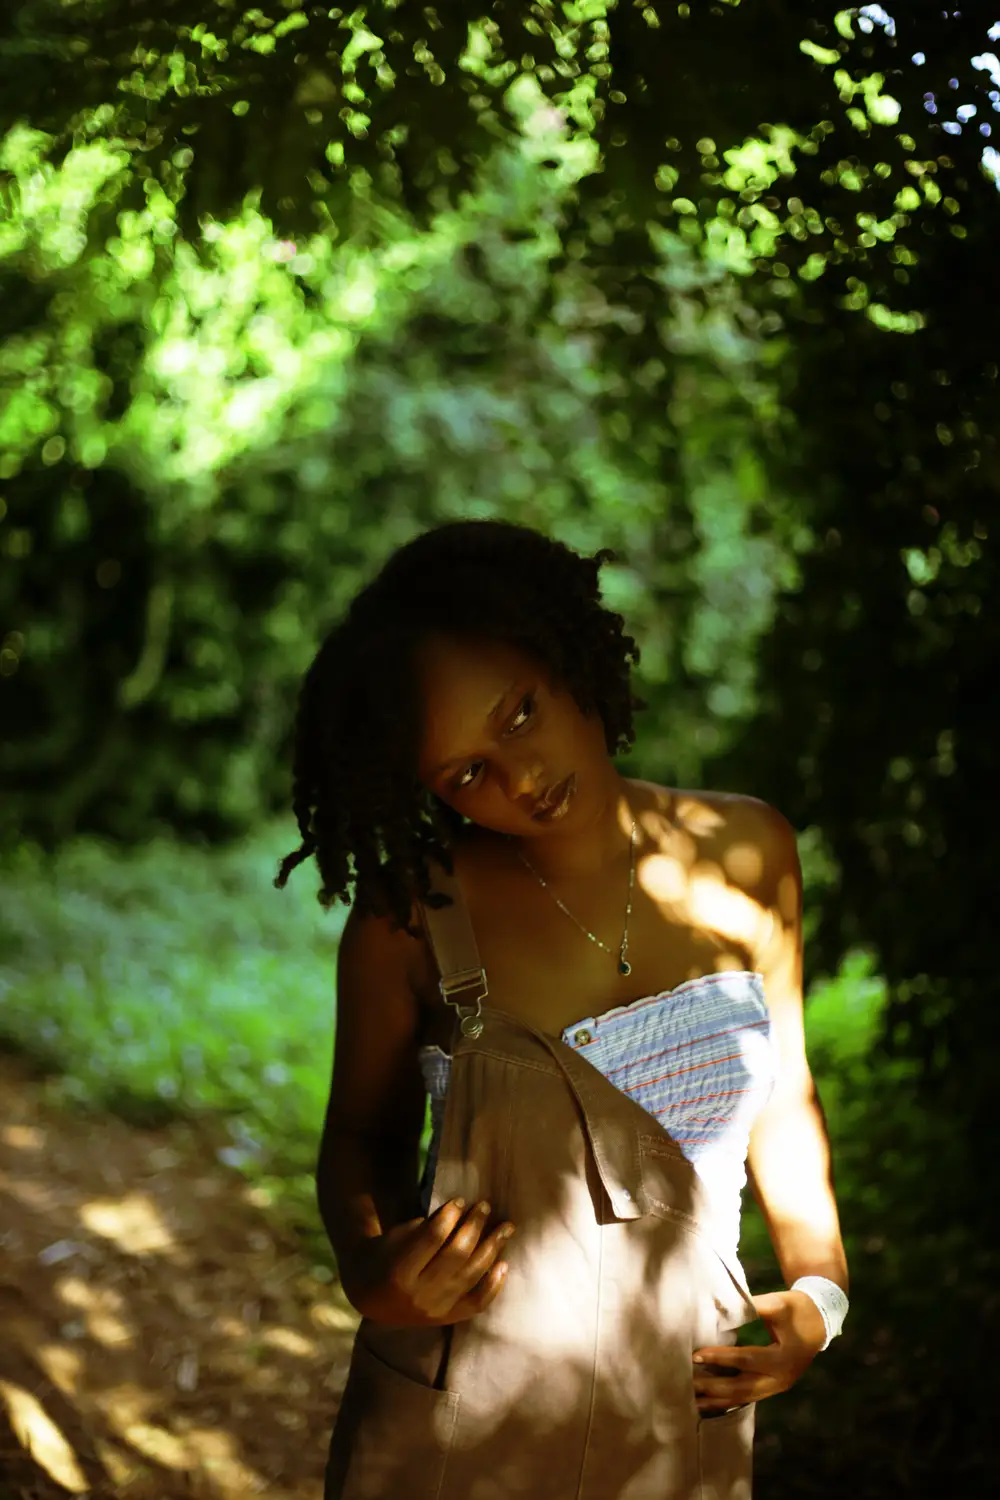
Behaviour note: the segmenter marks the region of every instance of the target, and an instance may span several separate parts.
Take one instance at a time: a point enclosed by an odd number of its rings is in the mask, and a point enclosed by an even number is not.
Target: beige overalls
[[[434,886],[456,899],[453,908],[420,909],[442,979],[442,994],[457,1008],[453,1060],[430,1212],[451,1198],[488,1199],[496,1215],[518,1226],[503,1254],[510,1264],[504,1287],[484,1313],[444,1328],[403,1328],[361,1320],[330,1447],[325,1500],[746,1500],[750,1498],[755,1404],[703,1418],[695,1403],[691,1355],[697,1347],[734,1344],[737,1327],[757,1317],[740,1263],[718,1250],[703,1186],[694,1168],[657,1120],[564,1042],[481,1002],[485,977],[457,878],[434,866]]]

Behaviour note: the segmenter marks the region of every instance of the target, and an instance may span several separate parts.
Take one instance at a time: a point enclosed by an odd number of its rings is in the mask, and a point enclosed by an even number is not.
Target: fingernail
[[[706,1362],[704,1357],[700,1355],[693,1355],[693,1362],[696,1364],[702,1364]]]
[[[499,1238],[506,1239],[510,1237],[515,1231],[514,1226],[504,1226],[499,1232]]]
[[[453,1200],[453,1204],[459,1211],[463,1211],[466,1207],[466,1200],[463,1198],[457,1198]]]

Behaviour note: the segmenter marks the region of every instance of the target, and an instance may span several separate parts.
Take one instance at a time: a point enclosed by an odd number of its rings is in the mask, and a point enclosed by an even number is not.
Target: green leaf
[[[837,50],[824,48],[808,40],[802,40],[799,44],[799,50],[821,64],[826,65],[831,65],[840,61],[840,54]]]

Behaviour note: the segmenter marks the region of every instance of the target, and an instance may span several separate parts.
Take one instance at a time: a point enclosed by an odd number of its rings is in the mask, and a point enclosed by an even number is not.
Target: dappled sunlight
[[[657,854],[646,856],[637,863],[636,881],[655,901],[670,904],[679,903],[683,900],[688,884],[688,874],[684,862],[677,857]]]
[[[44,1146],[44,1134],[40,1129],[21,1125],[10,1124],[0,1127],[0,1141],[19,1150],[40,1151]]]
[[[162,1427],[141,1421],[126,1420],[115,1423],[120,1433],[137,1453],[151,1459],[167,1468],[182,1470],[190,1467],[190,1450],[186,1444]]]
[[[28,1181],[10,1181],[5,1174],[0,1173],[0,1189],[21,1201],[24,1205],[40,1214],[46,1214],[57,1207],[56,1197],[52,1189],[46,1184]]]
[[[37,1343],[33,1351],[36,1362],[52,1384],[65,1395],[70,1395],[80,1387],[84,1376],[85,1362],[83,1352],[63,1342],[50,1342]]]
[[[319,1329],[329,1331],[348,1332],[352,1338],[358,1321],[357,1314],[349,1307],[339,1307],[335,1305],[321,1305],[313,1308],[310,1315],[311,1322]]]
[[[94,1287],[78,1276],[66,1276],[57,1280],[54,1289],[67,1306],[83,1313],[87,1336],[107,1346],[131,1344],[135,1337],[134,1330],[128,1327],[117,1314],[125,1308],[124,1298],[114,1288]]]
[[[99,1499],[126,1494],[138,1500],[177,1500],[194,1495],[221,1500],[256,1494],[320,1500],[326,1449],[358,1319],[336,1283],[324,1282],[289,1237],[249,1203],[245,1180],[216,1158],[214,1144],[180,1126],[166,1130],[139,1129],[113,1117],[88,1116],[87,1125],[42,1103],[42,1091],[11,1058],[0,1058],[7,1122],[0,1136],[0,1466],[20,1465],[31,1478]]]
[[[758,846],[748,842],[733,843],[723,854],[721,862],[725,875],[741,886],[756,886],[764,876],[764,860],[762,852]]]
[[[193,1428],[186,1435],[188,1447],[197,1460],[197,1467],[203,1472],[210,1475],[220,1486],[233,1493],[248,1489],[258,1493],[268,1487],[264,1477],[242,1463],[235,1451],[235,1442],[232,1434],[220,1427]],[[305,1418],[299,1416],[295,1431],[307,1426]]]
[[[265,1346],[280,1350],[301,1357],[310,1357],[316,1354],[316,1346],[314,1341],[308,1340],[293,1330],[285,1328],[275,1328],[266,1331],[262,1336],[262,1342]]]
[[[170,1254],[177,1248],[173,1237],[162,1221],[156,1206],[145,1194],[133,1193],[121,1200],[101,1200],[82,1205],[79,1218],[86,1228],[112,1242],[121,1250],[130,1255]]]
[[[673,852],[647,855],[637,862],[636,881],[652,900],[671,910],[672,915],[697,930],[708,931],[744,949],[753,949],[765,943],[772,933],[773,919],[756,900],[730,881],[751,884],[759,882],[764,865],[762,852],[753,845],[737,844],[726,850],[717,861],[699,855],[693,838],[683,833],[672,838]],[[737,955],[725,954],[726,961]]]
[[[771,919],[758,903],[745,893],[723,883],[719,866],[709,861],[702,861],[691,870],[687,895],[691,917],[702,927],[750,947],[760,944],[771,932]]]
[[[752,838],[729,837],[713,850],[712,841],[727,831],[725,809],[704,799],[678,794],[671,808],[643,813],[640,821],[655,852],[643,855],[637,864],[637,880],[652,900],[670,909],[674,918],[749,948],[770,933],[770,919],[758,902],[747,892],[760,887],[767,870],[766,851]]]
[[[29,1451],[45,1472],[72,1493],[86,1493],[91,1486],[77,1460],[72,1446],[49,1416],[35,1395],[16,1383],[0,1378],[0,1401],[6,1409],[13,1430],[24,1448]]]
[[[246,1337],[249,1332],[249,1326],[246,1321],[226,1313],[218,1313],[213,1321],[214,1330],[227,1337],[234,1338]]]
[[[713,806],[708,802],[698,797],[685,797],[683,795],[678,798],[676,808],[676,819],[679,827],[698,840],[704,840],[726,828],[726,815],[722,808]]]

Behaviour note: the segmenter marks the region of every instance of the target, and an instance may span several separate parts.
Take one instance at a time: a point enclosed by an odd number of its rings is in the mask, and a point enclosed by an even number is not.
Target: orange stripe
[[[747,1094],[753,1091],[752,1087],[699,1096],[694,1096],[688,1099],[670,1102],[670,1107],[680,1109],[695,1104],[711,1100],[737,1096],[743,1094]]]
[[[706,1069],[728,1061],[737,1060],[741,1057],[741,1052],[721,1058],[711,1058],[701,1063],[677,1070],[672,1073],[665,1073],[656,1078],[644,1081],[641,1085],[635,1087],[647,1087],[687,1073]]]

